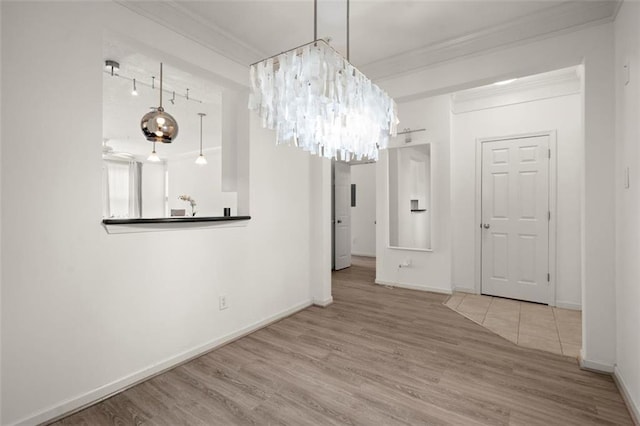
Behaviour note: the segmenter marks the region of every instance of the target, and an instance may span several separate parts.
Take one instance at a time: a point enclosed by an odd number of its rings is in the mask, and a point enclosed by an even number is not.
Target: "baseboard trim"
[[[640,407],[635,403],[631,397],[630,393],[621,373],[617,365],[616,365],[612,376],[621,394],[630,414],[635,425],[640,425]]]
[[[299,304],[247,326],[237,331],[211,341],[205,344],[184,352],[127,376],[93,390],[50,407],[12,423],[7,426],[28,426],[54,422],[106,399],[178,366],[188,362],[209,352],[232,342],[305,309],[314,304],[310,300]]]
[[[439,288],[434,287],[424,286],[399,282],[389,282],[382,280],[375,279],[375,284],[381,285],[402,288],[421,291],[431,292],[443,294],[452,294],[452,291],[450,290]]]
[[[570,302],[556,301],[555,306],[558,308],[581,311],[581,304],[578,304]]]
[[[367,257],[371,258],[375,258],[376,256],[376,254],[374,252],[373,254],[369,253],[358,253],[352,252],[351,254],[354,256]]]
[[[471,294],[477,294],[476,290],[474,288],[458,287],[454,287],[453,291],[456,292],[466,293]]]
[[[323,307],[323,308],[327,307],[333,303],[333,297],[329,297],[328,299],[322,300],[314,300],[313,303],[314,306]]]
[[[591,371],[599,373],[606,373],[610,374],[614,372],[614,366],[603,362],[593,361],[584,359],[582,352],[578,357],[579,364],[580,368]]]

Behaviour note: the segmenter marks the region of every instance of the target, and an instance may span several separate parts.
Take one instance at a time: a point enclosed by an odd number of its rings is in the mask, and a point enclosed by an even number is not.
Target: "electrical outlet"
[[[219,297],[219,310],[224,310],[228,308],[229,307],[227,303],[227,297],[226,295],[222,295],[220,296]]]

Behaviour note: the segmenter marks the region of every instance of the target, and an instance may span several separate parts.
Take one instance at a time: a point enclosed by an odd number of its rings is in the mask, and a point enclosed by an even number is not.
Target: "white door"
[[[335,162],[334,173],[334,267],[336,271],[351,266],[351,238],[350,215],[351,211],[350,202],[351,178],[350,167],[349,163]]]
[[[549,303],[549,172],[549,135],[483,142],[482,147],[482,241],[482,293],[484,294],[542,303]]]

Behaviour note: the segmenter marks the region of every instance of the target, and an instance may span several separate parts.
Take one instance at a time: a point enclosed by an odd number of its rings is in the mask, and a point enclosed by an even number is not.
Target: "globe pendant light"
[[[163,84],[163,64],[160,62],[160,103],[158,108],[144,115],[141,121],[141,128],[143,133],[148,141],[152,142],[171,143],[178,136],[178,125],[175,119],[169,114],[165,112],[162,106]]]
[[[206,165],[207,161],[202,152],[202,123],[203,117],[207,115],[204,113],[197,113],[200,117],[200,151],[199,155],[195,161],[195,164],[200,165]]]

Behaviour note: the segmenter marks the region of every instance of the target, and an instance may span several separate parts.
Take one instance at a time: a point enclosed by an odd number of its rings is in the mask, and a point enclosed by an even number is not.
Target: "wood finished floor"
[[[611,377],[580,370],[575,361],[563,356],[520,347],[472,322],[442,304],[447,296],[408,290],[387,288],[373,284],[374,271],[370,261],[355,259],[353,267],[333,274],[334,304],[327,308],[312,307],[128,390],[54,424],[57,425],[233,425],[237,424],[288,425],[350,424],[357,425],[552,425],[633,424],[620,395]]]

